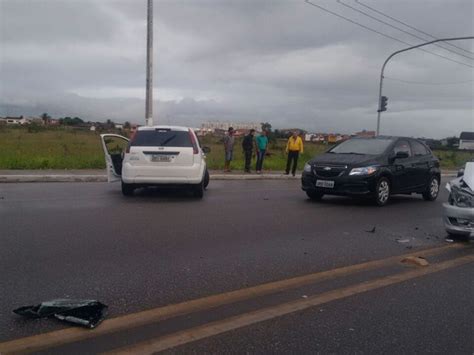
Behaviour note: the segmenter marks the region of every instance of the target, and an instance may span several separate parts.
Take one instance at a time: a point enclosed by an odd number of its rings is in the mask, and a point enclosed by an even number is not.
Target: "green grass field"
[[[13,128],[0,126],[0,169],[98,169],[105,168],[105,164],[99,134],[95,132],[58,128],[45,129],[41,128],[23,127]],[[285,140],[281,140],[276,143],[270,144],[270,156],[266,157],[263,169],[280,171],[284,170],[286,165]],[[474,159],[474,152],[446,151],[436,151],[435,153],[441,160],[442,167],[446,169],[456,169],[463,166],[465,162]],[[223,147],[218,138],[206,137],[201,140],[201,144],[211,147],[211,152],[208,156],[208,165],[210,169],[223,169],[224,163]],[[305,143],[305,153],[299,159],[299,169],[301,169],[306,161],[326,150],[329,146],[313,143]],[[240,147],[241,141],[237,139],[232,166],[233,170],[243,170],[244,163],[242,150]]]

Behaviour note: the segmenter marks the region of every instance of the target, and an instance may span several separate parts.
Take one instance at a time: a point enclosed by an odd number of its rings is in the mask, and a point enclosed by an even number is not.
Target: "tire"
[[[121,186],[122,194],[125,196],[132,196],[134,191],[134,188],[132,184],[130,184],[124,183],[122,180]]]
[[[323,195],[324,194],[316,191],[306,191],[307,197],[314,201],[320,201],[322,199]]]
[[[391,188],[389,179],[385,177],[381,177],[378,181],[376,185],[375,194],[375,203],[379,206],[383,206],[387,205],[390,199]]]
[[[439,193],[439,189],[440,183],[439,178],[436,176],[431,176],[428,182],[426,189],[422,194],[424,200],[429,201],[435,201],[437,198]]]
[[[205,172],[204,179],[204,189],[206,189],[208,187],[210,179],[209,170],[208,172],[207,167]]]
[[[202,199],[204,195],[204,179],[202,182],[198,184],[193,186],[193,193],[194,197],[199,198],[197,199]]]

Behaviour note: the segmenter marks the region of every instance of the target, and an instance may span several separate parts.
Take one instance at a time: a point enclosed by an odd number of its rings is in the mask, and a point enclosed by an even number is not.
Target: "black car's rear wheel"
[[[375,201],[378,206],[384,206],[389,202],[391,190],[390,186],[390,182],[387,178],[383,177],[378,180],[376,187],[375,194]]]
[[[425,200],[428,201],[435,201],[439,193],[439,187],[440,185],[439,180],[437,176],[432,176],[429,181],[425,190],[422,195]]]
[[[307,196],[312,200],[317,201],[321,200],[324,194],[316,191],[306,191]]]

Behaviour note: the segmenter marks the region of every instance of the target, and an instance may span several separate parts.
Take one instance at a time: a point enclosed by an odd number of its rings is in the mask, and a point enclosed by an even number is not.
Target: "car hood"
[[[363,166],[367,165],[380,164],[380,161],[375,156],[371,155],[345,154],[324,153],[312,159],[309,163],[314,165],[315,164],[341,165],[358,166]]]

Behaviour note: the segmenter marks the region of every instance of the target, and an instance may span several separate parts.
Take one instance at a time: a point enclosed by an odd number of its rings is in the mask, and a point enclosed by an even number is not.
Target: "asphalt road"
[[[373,206],[368,202],[339,197],[329,197],[318,203],[307,200],[297,181],[214,181],[201,202],[176,191],[143,190],[131,198],[123,198],[118,185],[94,183],[0,184],[0,342],[64,328],[63,324],[50,319],[26,320],[12,314],[12,309],[54,298],[93,298],[109,305],[109,318],[225,292],[383,258],[447,244],[441,218],[442,202],[448,198],[444,188],[437,202],[426,202],[416,196],[395,197],[391,204],[383,208]],[[169,349],[173,353],[192,352],[309,353],[418,353],[428,352],[473,354],[472,332],[474,308],[472,281],[473,262],[442,271],[312,307]],[[362,275],[326,282],[301,289],[200,313],[196,316],[182,317],[160,325],[159,332],[150,326],[92,341],[69,345],[57,352],[84,353],[135,344],[147,339],[301,297],[303,292],[312,295],[404,271],[407,267],[398,265],[372,270]],[[471,244],[465,242],[462,247],[431,261],[436,262],[472,254]]]

